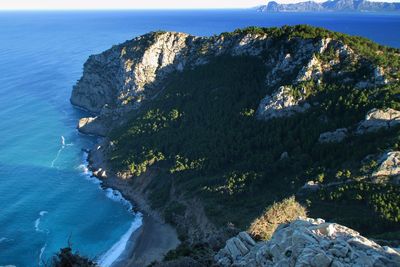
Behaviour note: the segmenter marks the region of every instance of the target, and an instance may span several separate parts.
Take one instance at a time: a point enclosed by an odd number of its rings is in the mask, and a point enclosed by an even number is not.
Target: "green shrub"
[[[250,225],[249,231],[252,236],[259,240],[269,240],[276,229],[280,224],[284,223],[288,223],[300,217],[306,218],[307,214],[306,209],[302,205],[296,201],[294,197],[290,197],[285,199],[280,202],[276,203],[267,208],[265,212]]]

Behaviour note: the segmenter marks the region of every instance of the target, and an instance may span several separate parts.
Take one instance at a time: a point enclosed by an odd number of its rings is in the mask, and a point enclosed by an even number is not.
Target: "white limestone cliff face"
[[[341,225],[333,223],[328,223],[321,219],[315,219],[308,218],[296,220],[289,224],[283,224],[279,226],[269,241],[255,242],[245,233],[241,233],[236,237],[231,238],[226,242],[226,246],[218,252],[214,258],[217,265],[225,267],[232,266],[262,267],[273,266],[286,266],[337,267],[360,266],[370,267],[375,266],[389,266],[393,267],[400,266],[400,253],[396,250],[389,247],[383,247],[372,241],[362,236],[357,232],[351,229]]]
[[[261,101],[257,111],[257,117],[261,119],[267,120],[269,119],[290,116],[297,113],[305,112],[311,106],[307,103],[303,101],[306,100],[302,97],[296,98],[291,91],[290,87],[282,86],[270,96],[267,96],[263,99]]]
[[[158,75],[163,76],[177,69],[182,68],[183,61],[178,59],[186,46],[187,34],[170,32],[170,33],[147,35],[141,36],[121,45],[114,47],[99,55],[91,56],[85,64],[84,70],[84,74],[77,84],[74,88],[71,98],[71,103],[96,113],[100,112],[104,105],[108,105],[112,107],[127,104],[132,101],[134,102],[140,99],[140,93],[144,90],[146,86],[151,86]]]

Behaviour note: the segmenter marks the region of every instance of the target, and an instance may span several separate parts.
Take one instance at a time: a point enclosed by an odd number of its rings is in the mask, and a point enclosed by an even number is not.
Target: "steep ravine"
[[[248,172],[229,171],[233,178],[227,178],[227,185],[219,185],[220,177],[208,185],[193,179],[205,172],[205,164],[212,165],[202,158],[192,161],[168,150],[171,140],[165,140],[165,147],[156,145],[162,138],[162,132],[175,127],[182,127],[181,133],[182,145],[194,135],[186,134],[185,123],[192,124],[188,119],[193,111],[177,99],[176,109],[168,110],[173,97],[178,98],[197,93],[186,89],[187,83],[182,83],[182,92],[176,91],[180,77],[201,77],[207,67],[222,64],[228,73],[237,69],[246,76],[246,68],[241,69],[237,64],[254,68],[254,79],[263,78],[257,84],[254,95],[247,97],[252,106],[240,107],[240,114],[231,114],[236,118],[260,125],[262,136],[267,136],[263,125],[277,125],[283,129],[298,119],[310,134],[306,135],[312,142],[306,140],[308,146],[327,147],[336,145],[342,149],[349,142],[354,142],[357,147],[364,137],[379,140],[375,132],[385,136],[387,144],[392,143],[400,118],[392,115],[398,113],[395,87],[399,84],[398,51],[377,46],[365,40],[306,26],[298,26],[268,29],[250,28],[211,37],[198,37],[176,32],[153,32],[116,46],[98,55],[90,56],[84,66],[83,76],[72,90],[71,103],[92,113],[92,117],[82,118],[77,126],[80,132],[103,137],[90,153],[90,165],[95,175],[102,179],[105,185],[118,189],[143,211],[162,224],[166,221],[173,223],[185,245],[207,244],[206,248],[201,247],[201,253],[207,252],[206,260],[196,262],[201,265],[212,260],[212,251],[223,247],[227,239],[238,230],[229,223],[238,216],[229,214],[216,218],[207,201],[208,195],[215,194],[211,200],[222,214],[224,209],[232,209],[225,200],[254,202],[251,212],[237,206],[237,213],[249,214],[240,219],[245,225],[272,200],[261,197],[252,184],[261,177],[269,177],[268,172],[264,174],[257,165],[250,171],[246,164],[239,165]],[[293,180],[282,195],[300,192],[299,199],[308,203],[315,195],[315,190],[326,190],[328,183],[333,181],[327,176],[345,165],[353,166],[360,156],[350,157],[348,165],[345,156],[338,166],[330,166],[325,179],[311,180],[312,187],[299,188],[322,167],[308,166],[311,171],[299,168],[299,177],[283,177],[283,182]],[[279,148],[272,155],[260,154],[278,165],[287,164],[294,165],[297,157],[303,161],[305,153],[315,153],[304,148],[304,153],[286,146],[283,151]],[[377,167],[370,168],[367,173],[354,175],[349,183],[376,181]],[[400,171],[389,163],[385,163],[385,181],[391,187]],[[366,149],[369,159],[388,158],[393,159],[394,152],[385,158],[378,147]],[[335,117],[331,113],[333,100],[350,109]],[[220,97],[210,81],[208,94],[211,102]],[[192,191],[190,184],[183,178],[186,170],[190,174],[189,178],[199,184],[199,188]],[[367,93],[371,103],[360,102],[357,94]],[[319,199],[309,207],[312,213],[319,214]],[[308,127],[307,114],[315,117],[315,128]],[[348,95],[350,105],[339,98],[337,94]],[[164,206],[154,199],[154,194],[163,196]],[[390,54],[397,64],[388,64],[385,60]],[[244,84],[252,81],[251,73],[242,79]],[[147,138],[140,152],[140,135]],[[352,118],[345,118],[352,109],[357,110]],[[235,103],[225,103],[228,107],[232,105],[232,112],[236,112]],[[200,110],[207,106],[195,102]],[[143,149],[150,144],[155,147],[151,150]],[[327,168],[323,161],[314,163]],[[399,227],[394,224],[390,231],[395,231]],[[341,181],[335,185],[340,186],[348,182]],[[223,86],[222,82],[217,81],[215,86]],[[229,262],[236,262],[230,255]],[[192,80],[193,85],[201,81]],[[396,145],[386,148],[394,150]],[[302,165],[310,164],[308,159]],[[278,194],[271,199],[277,200]],[[276,190],[282,190],[280,184]],[[180,144],[173,144],[174,149]],[[218,198],[219,193],[225,197]]]

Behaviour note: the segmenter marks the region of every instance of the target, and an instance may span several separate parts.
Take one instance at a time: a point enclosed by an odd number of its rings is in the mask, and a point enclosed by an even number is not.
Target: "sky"
[[[0,0],[0,10],[6,10],[25,9],[29,10],[36,9],[41,10],[46,9],[50,10],[57,9],[194,9],[201,8],[205,9],[209,8],[248,8],[268,3],[268,0]],[[277,0],[277,2],[286,3],[300,2],[302,0]],[[391,0],[397,2],[400,0]]]

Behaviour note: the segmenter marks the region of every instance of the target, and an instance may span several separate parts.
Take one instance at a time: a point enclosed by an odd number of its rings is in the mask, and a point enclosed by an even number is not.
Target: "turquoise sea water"
[[[182,31],[198,35],[210,35],[247,26],[275,26],[304,23],[326,27],[330,29],[367,37],[383,44],[400,47],[400,16],[391,14],[264,14],[240,10],[214,11],[167,11],[88,12],[0,12],[0,265],[12,264],[18,266],[37,266],[46,261],[61,247],[67,246],[69,240],[73,246],[83,254],[101,260],[105,267],[119,254],[129,233],[140,225],[140,216],[128,211],[128,205],[112,192],[101,190],[95,179],[90,179],[84,168],[85,155],[81,148],[90,148],[95,141],[93,137],[81,136],[75,129],[77,120],[86,114],[70,105],[69,98],[72,87],[82,72],[82,65],[90,54],[101,52],[115,44],[152,30],[167,30]]]

